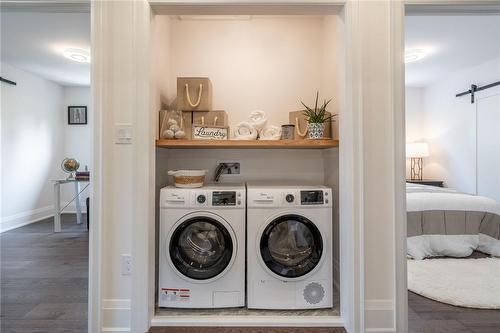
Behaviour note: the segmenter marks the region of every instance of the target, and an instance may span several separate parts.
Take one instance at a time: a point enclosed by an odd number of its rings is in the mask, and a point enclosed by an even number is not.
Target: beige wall
[[[337,54],[340,48],[337,34],[338,16],[244,16],[232,19],[199,19],[158,16],[154,19],[158,25],[155,41],[160,43],[156,46],[162,50],[170,50],[163,60],[158,58],[159,86],[163,102],[172,103],[176,96],[176,78],[180,76],[209,76],[213,86],[213,108],[219,110],[227,110],[230,126],[246,120],[250,112],[257,109],[266,111],[270,124],[280,126],[289,123],[288,112],[301,109],[300,100],[308,104],[313,104],[316,91],[320,91],[320,98],[333,98],[331,112],[339,112],[337,66]]]

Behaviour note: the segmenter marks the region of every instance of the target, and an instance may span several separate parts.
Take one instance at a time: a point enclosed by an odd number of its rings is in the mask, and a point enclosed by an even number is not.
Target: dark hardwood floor
[[[150,329],[149,333],[347,333],[343,328],[280,328],[258,327],[210,327],[195,327],[191,328],[187,327],[177,327],[161,328],[158,327]]]
[[[44,332],[57,333],[87,333],[88,242],[88,234],[85,225],[77,226],[74,215],[63,215],[63,233],[54,234],[53,229],[52,218],[0,234],[1,257],[0,286],[1,300],[0,317],[2,333],[40,333]],[[461,308],[437,302],[409,292],[409,332],[414,333],[452,332],[457,333],[500,333],[500,310],[485,310]],[[242,328],[234,327],[228,328],[172,327],[170,328],[151,328],[150,333],[344,333],[345,329],[309,328]]]
[[[35,223],[0,234],[1,260],[0,282],[1,286],[0,331],[4,333],[40,333],[44,332],[57,333],[87,333],[88,248],[88,233],[86,229],[86,224],[76,225],[76,215],[64,214],[62,218],[62,224],[63,232],[55,234],[53,230],[52,218]]]
[[[458,307],[431,300],[409,291],[408,297],[409,301],[409,333],[449,332],[460,333],[500,333],[500,310],[496,310],[474,309]]]

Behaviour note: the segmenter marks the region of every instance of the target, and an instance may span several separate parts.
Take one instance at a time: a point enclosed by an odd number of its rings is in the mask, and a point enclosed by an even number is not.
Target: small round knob
[[[204,195],[198,195],[197,198],[197,202],[201,204],[205,203],[206,199],[206,196]]]
[[[294,195],[290,194],[287,194],[285,199],[287,199],[285,200],[289,203],[292,203],[294,200]]]

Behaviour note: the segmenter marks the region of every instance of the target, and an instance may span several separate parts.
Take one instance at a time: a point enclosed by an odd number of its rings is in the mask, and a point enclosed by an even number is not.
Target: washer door
[[[234,245],[229,231],[222,223],[211,217],[205,216],[197,216],[188,219],[177,226],[171,236],[169,244],[169,254],[173,265],[182,275],[191,279],[200,280],[206,280],[214,278],[223,272],[230,265],[233,254]]]
[[[291,215],[283,215],[273,220],[264,230],[260,240],[260,250],[262,258],[266,266],[274,273],[282,277],[289,278],[297,278],[305,275],[312,271],[319,263],[323,252],[323,240],[320,232],[313,222],[302,216],[293,214]]]

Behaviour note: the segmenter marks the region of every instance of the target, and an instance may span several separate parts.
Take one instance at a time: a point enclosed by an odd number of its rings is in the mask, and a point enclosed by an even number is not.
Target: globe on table
[[[72,158],[65,158],[62,162],[61,166],[63,171],[67,173],[69,173],[69,175],[67,178],[68,180],[73,179],[75,179],[75,173],[78,169],[80,165],[80,164],[76,159]]]

